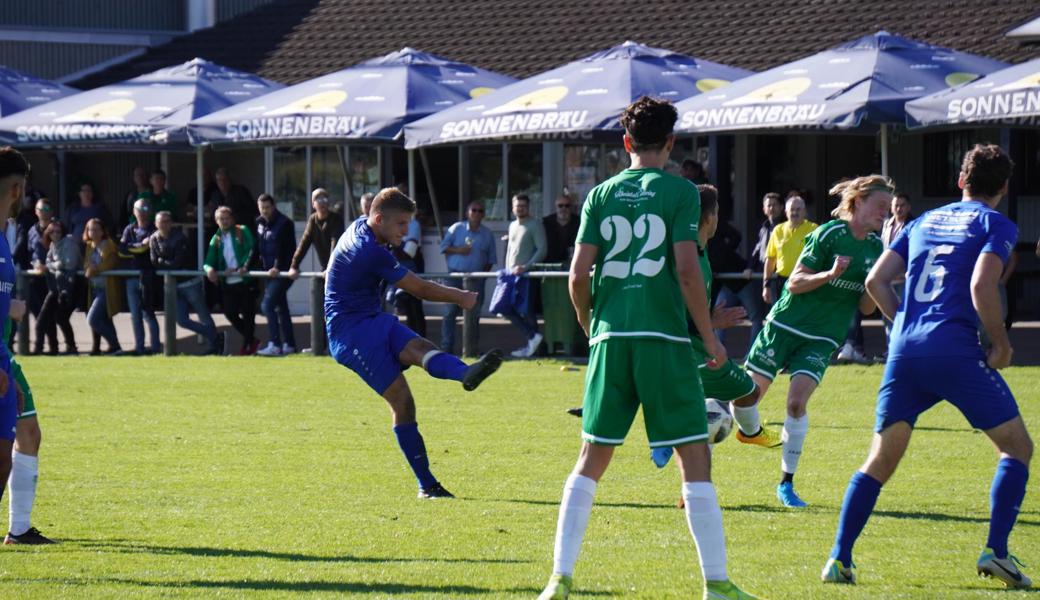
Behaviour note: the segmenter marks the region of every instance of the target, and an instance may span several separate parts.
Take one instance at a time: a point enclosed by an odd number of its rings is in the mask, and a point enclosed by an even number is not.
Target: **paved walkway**
[[[1014,365],[1040,365],[1040,322],[1017,322],[1010,332],[1011,341],[1015,351]],[[486,318],[481,321],[480,350],[485,351],[493,347],[499,347],[508,352],[523,345],[524,339],[520,332],[503,319]],[[868,320],[864,322],[866,354],[870,356],[883,354],[885,347],[884,333],[880,321]],[[745,354],[749,345],[749,327],[738,327],[728,332],[725,342],[730,356],[739,357]],[[84,353],[90,350],[92,339],[91,331],[82,312],[75,312],[72,321],[79,350]],[[177,327],[177,348],[180,353],[201,354],[205,348],[190,331]],[[119,339],[123,349],[133,349],[134,341],[129,313],[121,313],[114,318]],[[293,317],[294,328],[298,349],[308,348],[310,344],[309,316]],[[219,330],[228,333],[230,353],[234,354],[241,345],[241,339],[223,316],[218,314],[213,316]],[[441,317],[427,317],[427,337],[436,343],[440,343]],[[262,315],[257,315],[257,337],[264,342],[268,339],[266,321]],[[455,352],[461,351],[462,332],[460,319],[457,327]],[[163,316],[160,311],[159,317],[161,337]],[[64,340],[59,332],[59,342],[64,350]]]

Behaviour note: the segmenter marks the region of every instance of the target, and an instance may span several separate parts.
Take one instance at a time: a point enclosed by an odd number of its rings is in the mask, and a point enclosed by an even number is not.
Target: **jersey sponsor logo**
[[[623,181],[619,183],[621,187],[615,191],[614,198],[620,200],[628,202],[640,202],[646,199],[650,199],[656,197],[656,192],[651,190],[644,189],[637,184],[627,181]]]
[[[15,287],[15,283],[13,282],[2,281],[0,284],[0,294],[5,294],[10,295],[13,291]]]
[[[862,293],[866,290],[864,284],[852,281],[841,279],[835,279],[827,284],[831,286],[840,289]]]

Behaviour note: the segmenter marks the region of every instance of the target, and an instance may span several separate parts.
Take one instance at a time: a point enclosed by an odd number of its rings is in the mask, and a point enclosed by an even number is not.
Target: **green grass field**
[[[0,547],[0,595],[4,598],[96,598],[321,597],[437,599],[535,598],[549,573],[559,496],[579,446],[579,421],[563,412],[580,400],[583,372],[561,372],[559,362],[509,363],[477,392],[466,395],[458,384],[434,380],[413,368],[409,373],[435,473],[460,499],[433,503],[415,499],[415,482],[393,439],[385,404],[351,374],[328,359],[297,357],[284,359],[26,358],[22,362],[38,399],[44,441],[35,525],[64,542],[53,547]],[[780,454],[728,440],[715,449],[714,471],[727,530],[731,577],[748,590],[770,599],[835,598],[998,598],[1005,594],[997,583],[975,578],[974,563],[987,534],[989,486],[996,458],[987,439],[970,429],[954,409],[944,405],[922,418],[908,458],[884,492],[856,552],[861,584],[851,588],[825,587],[816,580],[830,547],[845,483],[867,453],[881,367],[835,367],[810,405],[811,428],[799,475],[799,491],[813,506],[801,513],[778,507],[774,494]],[[680,489],[677,469],[656,470],[649,460],[642,426],[638,424],[601,484],[577,572],[576,598],[700,598],[701,584],[694,545],[676,502]],[[1035,476],[1010,546],[1040,576],[1040,500]],[[1040,423],[1040,369],[1016,368],[1005,372],[1028,421]],[[774,386],[762,407],[765,420],[782,421],[786,379]]]

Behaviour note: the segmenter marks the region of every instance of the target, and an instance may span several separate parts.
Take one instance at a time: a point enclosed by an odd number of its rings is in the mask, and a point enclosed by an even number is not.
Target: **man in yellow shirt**
[[[763,299],[767,304],[772,304],[778,299],[784,284],[796,265],[804,246],[806,237],[819,226],[815,223],[806,220],[806,207],[803,199],[797,195],[788,197],[785,207],[787,221],[776,226],[771,233],[767,246],[764,270]]]

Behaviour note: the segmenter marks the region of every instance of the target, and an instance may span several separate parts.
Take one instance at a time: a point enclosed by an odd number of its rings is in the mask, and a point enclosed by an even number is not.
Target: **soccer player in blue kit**
[[[380,291],[383,282],[394,285],[420,299],[454,303],[467,310],[476,307],[477,293],[444,286],[420,278],[399,264],[386,247],[399,245],[416,210],[415,203],[397,188],[385,188],[373,198],[369,214],[354,221],[340,238],[330,258],[326,281],[325,314],[330,352],[336,361],[357,373],[367,384],[388,402],[393,418],[393,429],[400,447],[419,482],[419,498],[453,498],[431,473],[426,448],[417,426],[415,403],[402,371],[410,366],[420,366],[435,378],[460,381],[466,391],[473,391],[502,364],[501,350],[491,350],[472,365],[467,365],[455,356],[441,351],[432,343],[400,323],[396,317],[381,310]]]
[[[988,539],[976,566],[979,575],[999,578],[1010,588],[1029,588],[1032,582],[1018,569],[1019,561],[1008,552],[1008,539],[1024,499],[1033,445],[1011,392],[997,370],[1010,365],[1012,351],[1003,322],[997,284],[1017,237],[1017,226],[995,209],[1007,189],[1013,164],[1004,151],[996,145],[976,145],[964,157],[958,183],[963,192],[962,200],[928,212],[906,226],[872,270],[865,286],[884,314],[895,322],[878,400],[875,433],[869,457],[849,483],[842,506],[834,547],[821,575],[823,582],[854,583],[852,547],[870,516],[883,484],[891,477],[906,450],[917,417],[943,399],[956,406],[974,428],[985,431],[1001,455],[991,487],[991,512]],[[979,322],[993,344],[988,350],[981,347],[976,327]],[[906,284],[901,302],[891,284],[905,274]]]
[[[0,341],[0,482],[6,482],[11,472],[13,443],[16,437],[16,422],[22,408],[22,401],[12,377],[11,354],[5,339]],[[0,151],[0,215],[8,215],[12,205],[20,201],[25,194],[26,178],[29,173],[29,165],[21,153],[10,147],[2,147]],[[9,313],[15,283],[16,273],[9,245],[5,237],[0,235],[0,314],[4,320]],[[0,483],[0,496],[3,492],[3,484]]]

